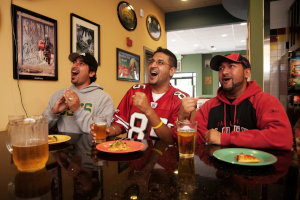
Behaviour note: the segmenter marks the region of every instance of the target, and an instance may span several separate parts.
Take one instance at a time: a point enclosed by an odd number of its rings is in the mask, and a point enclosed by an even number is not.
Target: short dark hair
[[[92,77],[90,77],[90,81],[91,83],[96,81],[97,77],[96,76],[96,71],[90,69],[92,68],[89,66],[89,72],[92,72],[90,71],[95,72],[95,75]]]
[[[153,55],[159,52],[161,52],[169,56],[169,64],[171,67],[175,67],[177,70],[177,59],[176,57],[170,50],[162,48],[163,47],[158,47],[156,51],[155,51]]]

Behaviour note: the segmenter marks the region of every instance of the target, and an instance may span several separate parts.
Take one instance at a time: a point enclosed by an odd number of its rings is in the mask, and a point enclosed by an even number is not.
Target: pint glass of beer
[[[32,116],[14,120],[10,120],[8,126],[8,132],[9,138],[7,146],[11,148],[12,150],[14,164],[15,164],[19,171],[26,172],[33,172],[41,169],[45,167],[49,155],[48,136],[48,122],[46,116],[40,115],[42,116]]]
[[[178,143],[179,153],[180,157],[184,157],[187,158],[192,157],[194,156],[195,148],[195,144],[197,128],[197,122],[195,121],[191,121],[185,120],[187,121],[178,121],[176,122],[177,130]]]
[[[96,143],[100,143],[104,141],[106,141],[106,132],[107,122],[106,117],[102,116],[93,116],[92,119],[94,126],[94,132],[96,133],[96,137],[95,141]]]

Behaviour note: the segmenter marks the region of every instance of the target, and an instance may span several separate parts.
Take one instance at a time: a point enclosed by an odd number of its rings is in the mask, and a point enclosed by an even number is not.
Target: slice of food
[[[115,143],[110,144],[110,147],[107,149],[110,151],[123,151],[130,150],[130,147],[126,144],[125,140],[124,142],[122,141],[116,140],[118,141],[113,142]]]
[[[256,157],[252,155],[241,153],[239,154],[237,154],[236,157],[237,161],[241,163],[256,163],[261,162],[259,161],[261,160]]]
[[[48,143],[53,143],[58,141],[56,140],[58,140],[56,136],[52,135],[48,135]]]

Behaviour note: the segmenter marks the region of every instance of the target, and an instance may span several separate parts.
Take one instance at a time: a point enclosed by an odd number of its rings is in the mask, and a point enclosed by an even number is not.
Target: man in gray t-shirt
[[[48,115],[49,128],[52,128],[56,123],[59,132],[74,133],[84,133],[89,134],[90,130],[90,125],[92,121],[92,115],[105,116],[109,124],[110,124],[114,111],[114,106],[110,95],[103,91],[103,87],[95,83],[96,77],[96,73],[98,66],[97,62],[91,54],[87,53],[77,54],[79,53],[70,53],[69,60],[74,63],[71,68],[71,79],[72,85],[67,89],[62,89],[54,93],[51,97],[47,109],[42,113]]]

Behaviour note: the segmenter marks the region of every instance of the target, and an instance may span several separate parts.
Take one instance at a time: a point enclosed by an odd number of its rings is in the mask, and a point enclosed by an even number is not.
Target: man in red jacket
[[[271,95],[262,91],[258,84],[254,81],[246,81],[251,75],[251,67],[248,60],[238,53],[230,53],[225,55],[217,55],[212,58],[210,65],[212,69],[219,72],[219,81],[221,85],[217,92],[217,96],[206,102],[196,113],[194,120],[198,121],[197,140],[200,143],[216,144],[225,146],[232,145],[244,147],[290,150],[292,147],[292,131],[290,123],[285,111],[278,99]],[[182,104],[179,112],[178,119],[183,120],[189,117],[191,113],[195,108],[198,98],[187,97],[182,100]]]

